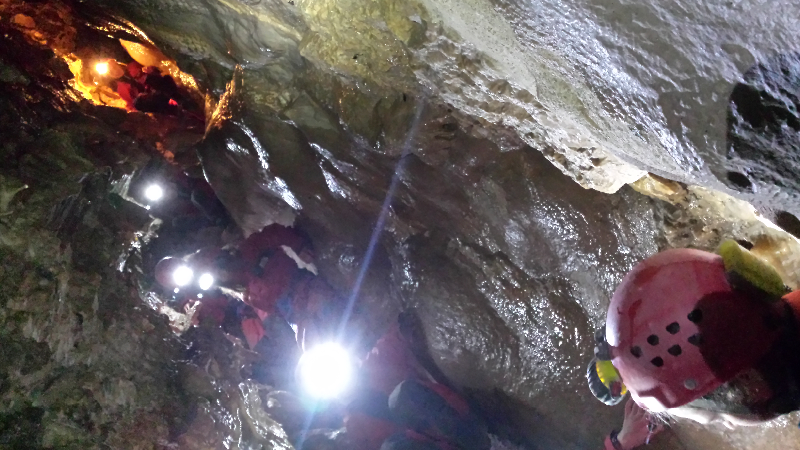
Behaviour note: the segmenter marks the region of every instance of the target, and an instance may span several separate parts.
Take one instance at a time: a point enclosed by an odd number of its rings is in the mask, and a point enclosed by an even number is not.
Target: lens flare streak
[[[371,236],[365,255],[352,291],[348,299],[338,332],[339,341],[342,340],[345,330],[346,325],[352,313],[353,307],[370,264],[376,246],[385,225],[386,220],[390,212],[390,207],[402,175],[406,162],[406,158],[410,153],[413,139],[416,135],[424,108],[424,100],[420,99],[411,126],[403,146],[403,151],[396,165],[395,170],[384,200],[382,207]]]

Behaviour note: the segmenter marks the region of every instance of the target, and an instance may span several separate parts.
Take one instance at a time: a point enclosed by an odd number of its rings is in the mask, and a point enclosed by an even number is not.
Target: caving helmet
[[[155,276],[158,283],[163,287],[167,289],[172,289],[186,285],[187,274],[190,282],[191,278],[191,269],[188,268],[183,260],[179,258],[169,257],[165,257],[156,264],[155,271]]]
[[[207,275],[213,278],[223,284],[230,283],[243,283],[242,262],[237,251],[219,247],[206,247],[186,257],[186,261],[199,275],[202,278]]]
[[[97,63],[95,66],[95,71],[100,75],[112,79],[118,79],[124,75],[125,71],[116,60],[112,59],[108,59]]]
[[[728,280],[722,256],[693,249],[675,249],[659,253],[641,262],[625,276],[613,295],[607,315],[606,336],[611,361],[637,403],[650,411],[657,412],[681,406],[708,394],[743,371],[753,367],[763,358],[777,338],[780,319],[779,302],[769,302],[732,287]]]
[[[201,249],[194,253],[189,255],[185,258],[186,262],[191,265],[191,267],[199,273],[204,272],[215,272],[217,269],[217,259],[223,255],[223,250],[219,247],[207,247]]]
[[[220,268],[223,267],[222,262],[223,258],[228,255],[219,247],[207,247],[196,252],[190,255],[185,258],[187,262],[198,274],[198,287],[202,290],[208,290],[218,281],[220,274]]]

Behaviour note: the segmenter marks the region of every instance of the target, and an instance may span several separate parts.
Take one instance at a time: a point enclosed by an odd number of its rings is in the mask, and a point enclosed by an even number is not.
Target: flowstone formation
[[[269,388],[254,385],[242,370],[249,356],[218,330],[196,329],[180,340],[147,302],[147,273],[141,273],[137,245],[150,237],[147,212],[113,196],[115,186],[154,153],[198,161],[206,177],[245,235],[271,222],[294,223],[313,238],[320,273],[344,296],[353,295],[367,312],[376,337],[402,308],[418,311],[434,360],[444,375],[470,395],[490,421],[491,432],[530,448],[597,449],[606,433],[621,423],[621,408],[604,408],[590,396],[583,377],[595,327],[602,322],[612,290],[633,264],[660,249],[685,246],[713,249],[724,237],[750,241],[756,253],[776,264],[793,288],[798,286],[798,242],[745,202],[716,191],[651,175],[660,164],[636,165],[619,148],[646,155],[653,143],[632,134],[625,123],[608,117],[572,71],[565,78],[557,56],[542,50],[534,66],[489,58],[484,52],[510,32],[494,12],[485,18],[498,32],[485,31],[482,52],[460,38],[475,11],[454,11],[446,23],[441,3],[337,1],[227,1],[187,2],[171,0],[29,4],[5,0],[0,15],[7,38],[2,45],[3,121],[2,266],[3,370],[0,439],[25,448],[284,448],[290,445],[277,420],[289,431],[301,427]],[[119,39],[158,56],[154,61],[180,70],[206,106],[207,130],[187,131],[161,117],[122,111],[113,92],[92,85],[85,68],[95,59],[125,57]],[[797,448],[788,419],[767,429],[724,434],[679,424],[651,448]],[[662,176],[676,175],[683,167],[660,152]],[[692,158],[681,181],[703,181]],[[520,48],[503,48],[504,55],[519,55]]]

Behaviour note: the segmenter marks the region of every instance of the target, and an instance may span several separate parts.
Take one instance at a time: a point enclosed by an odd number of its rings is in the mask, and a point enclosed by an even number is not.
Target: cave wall
[[[116,448],[141,449],[291,448],[284,430],[266,414],[260,396],[267,393],[239,373],[248,356],[216,330],[204,330],[189,353],[189,340],[177,338],[166,319],[144,303],[146,279],[141,273],[140,248],[152,219],[145,210],[112,193],[112,182],[140,167],[157,151],[151,138],[138,138],[135,133],[121,131],[129,116],[123,110],[95,105],[85,100],[68,83],[73,77],[66,62],[44,43],[65,31],[75,39],[66,46],[104,39],[84,24],[70,28],[71,11],[67,7],[4,9],[0,26],[5,37],[0,46],[0,133],[3,137],[0,187],[0,403],[0,447],[10,449],[57,448],[61,449]],[[41,31],[37,39],[31,39],[29,28],[17,26],[20,19],[8,11],[37,18]]]
[[[592,448],[620,421],[621,410],[601,407],[586,391],[581,375],[591,350],[591,331],[600,323],[613,287],[634,263],[661,248],[687,246],[711,249],[727,236],[750,240],[796,283],[797,241],[762,220],[749,204],[710,190],[646,175],[646,171],[718,187],[695,156],[686,167],[669,159],[656,140],[638,139],[625,122],[612,118],[582,78],[567,71],[562,57],[544,52],[536,66],[527,63],[520,44],[511,48],[513,58],[491,58],[491,44],[514,29],[473,35],[476,12],[500,28],[499,16],[484,6],[450,15],[407,2],[218,1],[201,3],[165,1],[96,2],[131,36],[138,27],[208,91],[210,127],[197,149],[206,175],[245,233],[271,221],[296,222],[313,236],[321,272],[341,293],[350,294],[368,266],[357,296],[378,335],[402,307],[420,310],[433,356],[444,373],[489,408],[498,398],[518,406],[506,412],[531,447]],[[62,67],[25,66],[20,51],[37,48],[21,35],[15,35],[17,45],[4,47],[3,87],[10,93],[4,107],[12,143],[4,174],[10,173],[6,207],[18,208],[15,238],[9,241],[9,286],[41,285],[48,295],[35,302],[42,311],[19,313],[20,323],[32,323],[29,333],[11,317],[7,336],[21,358],[64,366],[63,351],[82,362],[76,378],[96,371],[107,386],[122,386],[123,392],[101,398],[90,389],[90,405],[35,404],[25,374],[8,375],[10,390],[33,419],[19,422],[39,443],[65,427],[76,430],[71,442],[131,444],[130,421],[162,421],[148,429],[147,444],[163,442],[191,448],[211,448],[222,443],[280,448],[288,445],[277,425],[261,413],[259,391],[236,370],[238,362],[221,336],[206,338],[201,360],[182,366],[181,347],[161,319],[138,303],[135,279],[112,269],[131,237],[130,218],[108,213],[110,206],[76,182],[82,173],[110,165],[112,177],[136,165],[137,157],[153,151],[154,142],[116,131],[131,119],[118,111],[89,106],[64,85],[37,94],[46,100],[30,120],[19,112],[31,107],[44,74],[61,83],[72,76]],[[653,445],[657,448],[722,448],[742,448],[756,440],[790,442],[789,420],[754,433],[726,434],[683,426]],[[101,279],[95,287],[62,302],[34,270],[10,269],[34,267],[35,254],[47,261],[63,261],[70,280]],[[67,214],[70,233],[46,225],[51,206],[78,192],[78,215]],[[180,420],[188,403],[200,418],[193,429]],[[133,375],[99,369],[105,365],[141,371]],[[60,349],[58,342],[79,341],[77,350]],[[32,253],[26,246],[47,244],[50,250]],[[32,187],[11,198],[10,192],[24,183]],[[101,313],[107,304],[116,305],[104,323]],[[88,10],[81,20],[97,20],[98,10]],[[132,343],[129,353],[115,350],[121,342]],[[124,366],[150,358],[150,367]],[[26,198],[40,192],[39,209]],[[55,183],[51,191],[38,187],[46,181]],[[93,334],[83,339],[83,321]],[[53,399],[71,399],[53,390]],[[39,374],[59,379],[46,368]],[[383,213],[385,227],[375,229]],[[64,174],[63,184],[50,174]],[[42,331],[69,328],[69,333]]]

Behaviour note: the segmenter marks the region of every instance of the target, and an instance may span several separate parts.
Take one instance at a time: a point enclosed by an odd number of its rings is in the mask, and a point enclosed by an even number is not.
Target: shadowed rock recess
[[[167,153],[206,178],[245,235],[273,222],[298,225],[312,237],[319,271],[345,298],[354,291],[362,268],[365,274],[356,296],[375,338],[406,308],[417,309],[435,364],[490,420],[493,434],[530,449],[595,449],[622,420],[622,407],[607,408],[592,398],[582,379],[595,328],[602,323],[613,288],[635,263],[665,247],[713,248],[727,237],[750,242],[755,253],[776,266],[792,288],[800,285],[800,247],[797,234],[798,199],[796,141],[797,63],[787,44],[797,41],[798,6],[791,1],[767,6],[745,1],[716,5],[553,2],[458,0],[201,0],[138,0],[47,2],[0,1],[0,237],[0,448],[229,449],[292,449],[286,430],[297,429],[275,391],[248,378],[251,354],[219,330],[200,327],[176,337],[148,288],[154,282],[141,250],[159,231],[147,211],[118,194],[130,175],[153,156]],[[86,82],[84,67],[95,59],[127,57],[119,39],[144,46],[199,99],[205,97],[206,130],[120,108],[118,95]],[[800,449],[794,415],[762,427],[731,432],[679,422],[652,442],[651,449]],[[767,127],[774,145],[764,158],[755,150]],[[309,439],[305,448],[340,448],[334,439]],[[779,124],[770,129],[757,115]]]

